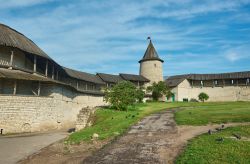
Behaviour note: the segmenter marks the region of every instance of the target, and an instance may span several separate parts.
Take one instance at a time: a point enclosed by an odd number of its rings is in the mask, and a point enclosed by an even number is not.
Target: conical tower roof
[[[159,58],[158,53],[157,53],[151,40],[150,38],[150,41],[146,51],[143,57],[139,62],[140,63],[144,61],[153,60],[158,60],[162,62],[164,62],[163,60]]]

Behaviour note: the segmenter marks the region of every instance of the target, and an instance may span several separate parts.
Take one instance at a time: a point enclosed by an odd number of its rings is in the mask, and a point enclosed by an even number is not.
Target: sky
[[[139,74],[139,61],[143,56],[148,44],[147,37],[150,36],[160,58],[164,60],[164,75],[168,76],[180,74],[195,73],[215,73],[245,71],[250,71],[250,0],[69,0],[0,0],[0,22],[9,26],[22,33],[32,40],[51,57],[61,65],[86,72],[93,73],[99,72],[115,74],[122,73],[128,73]]]

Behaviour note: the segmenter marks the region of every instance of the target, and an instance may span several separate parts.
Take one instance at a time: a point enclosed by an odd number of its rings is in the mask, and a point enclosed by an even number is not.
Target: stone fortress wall
[[[10,95],[0,95],[0,128],[3,129],[3,134],[10,133],[15,133],[32,132],[54,130],[66,129],[75,127],[77,119],[77,116],[82,108],[89,106],[89,107],[93,107],[105,105],[102,96],[80,94],[70,90],[63,86],[52,85],[47,89],[52,93],[48,96],[44,96]]]
[[[212,102],[225,101],[249,101],[250,99],[250,86],[233,86],[213,87],[192,87],[188,81],[189,80],[185,80],[176,87],[172,89],[172,92],[175,93],[175,100],[178,101],[183,101],[183,99],[187,99],[189,100],[193,98],[198,100],[198,95],[202,92],[208,93],[209,97],[208,101]]]

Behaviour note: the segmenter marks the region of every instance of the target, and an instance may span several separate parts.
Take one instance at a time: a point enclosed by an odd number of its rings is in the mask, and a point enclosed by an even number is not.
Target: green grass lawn
[[[205,125],[211,123],[217,123],[238,122],[250,122],[250,102],[222,102],[220,103],[199,103],[193,106],[194,107],[187,108],[176,113],[175,115],[175,119],[178,125]]]
[[[186,109],[180,111],[176,113],[175,117],[178,124],[197,125],[204,125],[211,122],[213,123],[230,122],[243,122],[250,121],[250,102],[236,102],[214,103],[190,103],[185,102],[165,103],[156,102],[152,103],[138,104],[135,109],[127,112],[125,111],[117,111],[109,109],[98,109],[95,114],[96,116],[96,120],[93,126],[84,129],[78,132],[74,133],[70,135],[66,142],[74,144],[83,141],[89,141],[94,133],[99,134],[99,139],[104,139],[116,136],[125,132],[129,127],[137,122],[144,117],[150,114],[164,110],[168,110],[171,108],[182,107]]]
[[[201,135],[191,140],[188,144],[184,152],[177,158],[176,163],[179,164],[203,164],[207,163],[216,164],[226,164],[233,163],[250,164],[250,126],[240,126],[238,127],[234,127],[225,129],[221,132],[210,135],[206,134]],[[232,137],[232,133],[240,134],[242,138],[241,140],[237,140]],[[215,140],[221,136],[225,141],[219,142]]]

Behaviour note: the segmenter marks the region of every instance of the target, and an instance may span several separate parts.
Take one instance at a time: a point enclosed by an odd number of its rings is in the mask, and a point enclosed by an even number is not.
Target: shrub
[[[191,97],[190,102],[199,102],[197,99],[193,98],[192,99]]]
[[[204,102],[204,101],[209,99],[209,96],[205,93],[203,92],[199,94],[198,97],[200,101]]]
[[[136,90],[136,98],[139,103],[142,103],[143,101],[144,95],[145,97],[145,91],[144,93],[143,88],[140,88]]]
[[[172,95],[171,91],[170,90],[167,86],[163,81],[161,81],[157,83],[154,82],[152,85],[152,86],[147,87],[147,91],[152,92],[152,97],[154,101],[158,101],[160,97],[162,97],[164,95],[168,96],[166,97],[171,97]]]
[[[134,105],[137,99],[140,98],[141,100],[142,93],[138,94],[135,86],[133,83],[126,81],[124,81],[117,84],[111,88],[106,88],[104,91],[104,95],[105,93],[104,99],[105,101],[110,103],[114,108],[114,109],[121,110],[127,110],[128,108],[128,106],[130,106]]]

